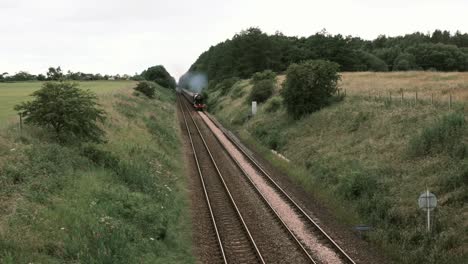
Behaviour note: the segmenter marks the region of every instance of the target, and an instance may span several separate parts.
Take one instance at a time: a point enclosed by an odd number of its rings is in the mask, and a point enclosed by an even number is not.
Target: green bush
[[[269,80],[274,81],[276,77],[276,73],[270,70],[265,70],[265,71],[254,73],[252,76],[251,81],[254,85],[259,82],[263,80]]]
[[[420,134],[410,140],[409,145],[409,154],[414,157],[418,157],[437,154],[443,152],[453,157],[464,158],[466,154],[466,146],[461,139],[466,131],[466,123],[463,115],[455,113],[445,116],[436,122],[433,126],[424,128]]]
[[[231,97],[232,99],[236,99],[242,97],[245,93],[244,86],[238,85],[234,85],[236,86],[232,89],[231,93]]]
[[[321,60],[312,60],[297,64],[293,64],[288,68],[282,94],[287,111],[293,118],[298,119],[312,112],[316,111],[329,104],[332,97],[337,92],[337,84],[340,79],[339,71],[339,65],[333,62]]]
[[[240,79],[237,77],[230,77],[232,78],[225,79],[216,85],[216,90],[220,90],[221,91],[221,95],[226,95],[235,83],[239,81]]]
[[[156,87],[154,83],[153,82],[145,81],[140,81],[134,89],[136,91],[140,92],[149,98],[154,98],[156,93]]]
[[[260,80],[254,84],[249,95],[249,101],[256,101],[259,103],[265,102],[273,93],[274,87],[274,82],[271,80]]]
[[[269,100],[268,101],[265,106],[265,111],[269,113],[271,113],[275,112],[281,108],[282,104],[282,98],[278,96],[274,96]]]
[[[28,102],[19,104],[15,106],[15,110],[22,114],[25,119],[25,123],[28,123],[50,129],[55,133],[57,139],[62,142],[66,141],[71,142],[76,139],[79,141],[86,141],[103,142],[104,131],[96,124],[105,119],[105,115],[104,111],[98,108],[97,98],[95,94],[88,90],[79,89],[77,83],[63,82],[48,82],[43,84],[42,88],[34,92],[32,95],[34,99]]]

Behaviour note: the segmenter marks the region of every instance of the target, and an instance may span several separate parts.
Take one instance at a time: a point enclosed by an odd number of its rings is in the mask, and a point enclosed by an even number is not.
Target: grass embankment
[[[17,120],[16,113],[13,109],[15,105],[28,100],[31,94],[42,86],[43,82],[32,81],[28,82],[0,83],[0,124],[4,124],[11,119]],[[136,82],[132,81],[87,81],[83,82],[79,82],[81,88],[90,90],[98,94],[106,94],[118,90],[134,86]],[[0,126],[3,128],[9,124]]]
[[[396,263],[467,263],[468,233],[468,154],[467,150],[468,128],[464,117],[467,111],[460,102],[451,109],[444,105],[432,105],[427,102],[390,102],[384,99],[368,99],[364,96],[348,96],[343,100],[297,121],[290,119],[282,106],[278,87],[273,97],[259,107],[258,114],[252,118],[248,117],[250,109],[247,99],[251,86],[246,79],[235,84],[227,95],[222,96],[217,92],[210,93],[209,105],[211,111],[227,126],[236,131],[246,141],[256,145],[261,152],[278,167],[286,172],[314,196],[329,206],[343,222],[351,226],[364,223],[373,227],[365,238],[376,244]],[[434,214],[432,235],[426,234],[425,213],[417,207],[417,198],[427,187],[438,196],[439,204]],[[363,76],[374,73],[344,74],[342,87],[351,90],[350,86],[362,81]],[[447,75],[463,78],[466,74],[421,73],[419,78],[431,80]],[[390,73],[397,87],[404,88],[395,73]],[[288,162],[273,154],[269,149],[274,149],[288,158]],[[380,73],[380,79],[385,80],[385,87],[389,81],[385,74]],[[381,83],[373,82],[373,89],[381,89]],[[440,79],[441,89],[445,89],[447,85]],[[406,73],[400,78],[408,78]]]
[[[185,186],[178,128],[176,121],[175,94],[166,89],[158,88],[156,99],[152,100],[131,95],[131,89],[124,89],[117,93],[100,95],[100,103],[109,115],[104,125],[108,142],[104,144],[75,146],[66,146],[55,144],[44,130],[26,126],[20,139],[16,127],[0,130],[0,263],[193,263],[190,246],[190,224],[187,219]]]

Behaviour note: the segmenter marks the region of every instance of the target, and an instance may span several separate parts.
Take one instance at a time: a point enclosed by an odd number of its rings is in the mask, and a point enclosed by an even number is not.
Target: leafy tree
[[[98,108],[97,99],[96,95],[88,90],[81,90],[76,83],[64,82],[48,82],[43,84],[42,88],[36,91],[31,95],[35,98],[31,101],[27,102],[15,106],[15,110],[22,114],[25,119],[25,123],[36,125],[52,130],[59,141],[63,142],[75,140],[101,142],[103,139],[104,133],[97,124],[99,121],[103,121],[105,117],[104,111]]]
[[[162,86],[166,88],[170,88],[175,89],[176,85],[175,79],[170,75],[162,65],[158,65],[149,68],[146,70],[142,72],[141,76],[146,80],[155,82]]]
[[[254,84],[250,93],[249,98],[250,101],[256,101],[260,103],[264,102],[269,98],[270,98],[273,93],[274,89],[274,83],[272,80],[268,79],[262,79],[264,80],[260,80]]]
[[[321,60],[311,60],[298,64],[292,64],[288,69],[286,73],[286,79],[282,93],[284,104],[288,112],[293,118],[298,119],[312,112],[316,111],[329,104],[331,97],[337,92],[337,84],[340,78],[339,72],[339,65],[333,62]]]
[[[153,82],[145,81],[140,81],[134,89],[135,90],[142,93],[148,97],[149,98],[154,98],[156,93],[156,87],[154,83]]]
[[[396,71],[401,71],[416,70],[420,69],[416,63],[415,58],[412,54],[406,53],[401,53],[394,61],[393,70]]]
[[[40,74],[37,76],[37,80],[40,81],[46,81],[46,76],[42,74]]]
[[[53,80],[57,81],[62,79],[63,78],[63,74],[60,66],[56,68],[53,67],[49,67],[47,74],[47,79],[49,80]]]

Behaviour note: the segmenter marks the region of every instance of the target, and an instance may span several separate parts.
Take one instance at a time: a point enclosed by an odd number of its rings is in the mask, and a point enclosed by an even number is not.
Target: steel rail
[[[211,203],[208,195],[207,190],[201,169],[197,154],[196,153],[190,129],[188,125],[186,117],[184,111],[182,107],[182,103],[180,102],[180,98],[178,98],[178,102],[181,110],[185,125],[190,141],[191,146],[193,153],[194,159],[196,164],[199,177],[202,184],[205,199],[210,213],[210,217],[214,228],[219,247],[220,247],[222,257],[225,264],[229,264],[228,263],[224,249],[219,232],[211,205]]]
[[[249,240],[251,243],[259,260],[262,264],[265,264],[265,262],[262,255],[257,246],[243,218],[237,205],[234,200],[221,172],[220,171],[218,166],[205,140],[199,127],[193,117],[190,110],[188,109],[187,105],[184,104],[185,107],[191,119],[197,130],[199,135],[202,140],[204,146],[207,151],[214,166],[226,192],[239,218],[242,225],[248,236]]]
[[[277,183],[272,178],[255,159],[251,155],[246,152],[242,146],[227,133],[225,131],[209,114],[205,114],[212,123],[222,131],[222,132],[235,147],[255,166],[278,191],[287,198],[287,199],[312,225],[315,229],[319,231],[322,236],[333,246],[342,259],[351,264],[357,264],[325,231],[319,226],[317,222],[312,219]]]

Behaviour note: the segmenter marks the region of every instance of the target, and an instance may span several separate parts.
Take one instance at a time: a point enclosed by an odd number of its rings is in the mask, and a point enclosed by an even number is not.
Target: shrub
[[[337,84],[340,78],[338,71],[339,69],[339,65],[333,62],[321,60],[311,60],[298,64],[293,64],[288,68],[282,94],[287,111],[293,118],[298,119],[305,115],[318,110],[330,103],[330,100],[337,90]]]
[[[140,92],[145,95],[149,98],[154,98],[155,96],[156,91],[156,87],[154,83],[147,81],[140,81],[134,89],[136,91]]]
[[[424,128],[420,134],[410,140],[409,147],[409,154],[414,157],[423,156],[444,152],[453,157],[463,158],[466,153],[466,147],[462,140],[463,135],[466,131],[466,126],[464,116],[460,114],[455,113],[445,116],[432,126]]]
[[[265,71],[254,73],[252,76],[251,81],[254,85],[259,82],[263,80],[269,80],[274,81],[276,77],[276,73],[270,70],[265,70]]]
[[[250,92],[249,99],[251,101],[255,101],[260,102],[258,103],[264,102],[273,94],[274,86],[274,85],[273,81],[269,80],[261,80],[254,84],[254,85]]]
[[[82,90],[78,88],[78,84],[66,82],[50,82],[44,83],[43,87],[32,94],[34,100],[15,106],[15,110],[24,116],[25,122],[43,127],[47,129],[52,129],[59,141],[72,140],[77,139],[83,141],[88,141],[101,142],[105,132],[98,127],[97,122],[105,120],[104,111],[98,108],[97,99],[94,93],[88,90]]]
[[[225,79],[216,85],[216,90],[220,90],[221,91],[221,95],[226,95],[235,83],[239,81],[240,79],[237,77],[230,77],[232,78]]]
[[[270,99],[265,106],[265,111],[269,113],[276,112],[282,105],[282,100],[280,97],[276,96]]]
[[[232,89],[231,93],[231,97],[232,99],[236,99],[242,97],[245,93],[245,89],[244,91],[245,86],[243,85],[236,84],[234,88]]]

